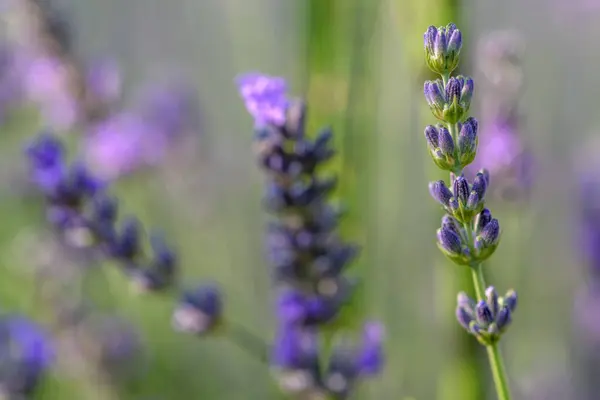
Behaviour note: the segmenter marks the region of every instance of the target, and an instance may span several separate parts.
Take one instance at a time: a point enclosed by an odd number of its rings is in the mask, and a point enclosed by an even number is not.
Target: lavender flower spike
[[[482,266],[482,262],[490,257],[499,245],[501,234],[500,225],[485,206],[485,198],[490,185],[489,173],[485,170],[479,171],[471,181],[465,176],[465,168],[475,160],[479,138],[478,131],[479,125],[476,119],[468,116],[474,88],[473,78],[461,76],[454,77],[450,75],[458,65],[462,36],[454,24],[450,24],[446,27],[429,27],[424,36],[425,60],[431,70],[440,75],[441,79],[425,82],[424,95],[433,115],[443,123],[436,127],[428,126],[425,131],[428,150],[434,162],[440,169],[450,171],[450,182],[447,186],[443,180],[429,184],[431,196],[441,205],[447,214],[442,221],[442,226],[437,232],[438,247],[454,264],[468,266],[472,271],[474,289],[477,295],[476,304],[463,293],[459,295],[456,316],[461,326],[487,348],[499,400],[510,400],[510,393],[506,375],[497,343],[510,323],[516,301],[516,294],[513,290],[503,299],[499,299],[493,286],[486,290]]]
[[[318,344],[319,334],[326,325],[335,320],[353,292],[355,281],[343,274],[358,252],[357,246],[342,240],[336,229],[340,213],[326,201],[337,184],[337,179],[322,177],[318,169],[335,154],[331,146],[332,133],[330,129],[323,129],[314,140],[307,139],[304,129],[306,110],[304,102],[288,98],[286,92],[287,84],[283,79],[252,73],[237,78],[239,90],[249,112],[255,119],[258,162],[267,174],[267,188],[264,205],[275,217],[267,228],[266,251],[279,292],[276,313],[279,327],[272,353],[272,364],[278,373],[279,383],[284,390],[298,396],[329,395],[339,399],[347,397],[358,382],[380,371],[383,365],[381,326],[369,322],[365,327],[363,342],[358,346],[340,346],[335,348],[325,371],[320,368],[321,350]]]

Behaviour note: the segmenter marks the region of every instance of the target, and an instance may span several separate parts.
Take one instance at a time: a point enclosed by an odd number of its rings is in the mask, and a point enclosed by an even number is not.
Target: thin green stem
[[[499,400],[510,400],[511,396],[506,372],[505,371],[503,360],[498,343],[493,343],[493,344],[486,346],[495,385]]]
[[[482,264],[477,264],[472,266],[471,267],[471,272],[475,291],[476,295],[478,301],[484,300],[485,294],[485,282],[482,269]]]

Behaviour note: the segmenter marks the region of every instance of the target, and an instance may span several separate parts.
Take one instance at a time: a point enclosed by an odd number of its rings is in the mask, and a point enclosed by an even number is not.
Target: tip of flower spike
[[[290,103],[287,94],[288,87],[284,78],[271,76],[255,72],[250,72],[236,77],[235,81],[242,98],[248,111],[255,120],[255,125],[259,126],[267,124],[272,124],[278,126],[285,125],[287,109]]]

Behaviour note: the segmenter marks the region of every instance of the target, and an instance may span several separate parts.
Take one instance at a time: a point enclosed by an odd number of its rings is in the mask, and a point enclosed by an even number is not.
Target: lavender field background
[[[424,79],[431,79],[423,61],[422,36],[427,27],[455,21],[464,32],[465,50],[460,71],[476,78],[474,115],[479,118],[484,107],[478,84],[486,78],[478,68],[484,62],[479,40],[498,31],[514,31],[523,50],[516,69],[522,78],[522,93],[513,100],[522,116],[516,134],[531,158],[530,178],[516,177],[524,189],[512,196],[494,196],[488,203],[503,227],[502,244],[485,267],[487,276],[502,293],[513,287],[520,293],[519,308],[502,345],[515,399],[564,400],[592,400],[600,397],[600,329],[593,335],[580,320],[600,319],[600,300],[594,304],[592,262],[582,257],[579,229],[583,213],[578,187],[581,171],[600,174],[593,138],[600,134],[596,116],[600,86],[598,74],[600,5],[592,0],[508,0],[500,2],[489,0],[168,0],[55,0],[74,25],[74,49],[79,59],[111,58],[121,67],[125,107],[134,102],[140,87],[172,77],[184,77],[199,95],[199,126],[176,140],[158,165],[142,168],[118,180],[114,188],[124,212],[136,214],[146,225],[160,227],[176,247],[181,261],[183,282],[217,281],[224,290],[226,317],[269,341],[274,329],[270,275],[262,252],[265,214],[261,209],[263,179],[252,152],[252,123],[236,90],[234,76],[250,70],[287,77],[294,92],[308,98],[310,130],[332,124],[341,157],[328,168],[341,176],[337,195],[350,209],[342,225],[343,235],[360,243],[364,249],[351,271],[364,281],[349,307],[353,319],[376,318],[386,326],[386,366],[382,375],[360,386],[356,399],[477,400],[496,399],[484,350],[458,326],[453,315],[457,291],[473,291],[469,276],[444,258],[435,246],[435,234],[442,213],[429,195],[426,182],[442,178],[427,153],[422,128],[434,122],[421,92]],[[67,292],[92,305],[94,315],[114,317],[131,324],[143,350],[106,368],[94,359],[97,338],[91,337],[84,350],[74,345],[73,332],[59,330],[56,306],[41,295],[37,270],[51,254],[41,199],[27,190],[23,144],[45,126],[36,107],[27,103],[7,113],[0,138],[0,311],[25,314],[56,333],[57,358],[33,399],[278,399],[269,369],[223,338],[191,336],[172,331],[170,321],[177,294],[135,295],[114,265],[88,266],[57,258],[43,279],[45,286]],[[80,146],[82,131],[64,132],[74,154]],[[492,187],[506,182],[500,174],[492,177]],[[5,23],[2,35],[7,38],[12,28]]]

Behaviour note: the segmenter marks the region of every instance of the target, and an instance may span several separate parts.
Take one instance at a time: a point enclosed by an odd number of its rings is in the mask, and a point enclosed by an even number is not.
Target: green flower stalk
[[[428,150],[435,164],[441,169],[450,172],[449,184],[442,180],[430,183],[429,187],[431,195],[442,207],[445,212],[440,228],[437,232],[437,243],[442,253],[459,266],[470,268],[476,297],[475,301],[462,292],[458,295],[456,317],[460,324],[486,348],[499,400],[507,400],[511,398],[508,381],[498,343],[510,324],[517,302],[516,292],[511,290],[503,297],[499,297],[494,287],[486,287],[482,265],[495,251],[499,244],[501,233],[500,224],[485,206],[485,195],[490,183],[489,172],[484,169],[478,172],[471,183],[462,172],[475,158],[478,141],[478,121],[468,115],[474,88],[474,81],[468,77],[451,75],[458,65],[463,36],[453,23],[443,27],[436,28],[431,25],[424,35],[425,56],[428,67],[434,72],[440,75],[441,79],[424,82],[424,94],[432,113],[440,122],[435,126],[425,127],[425,134]]]

